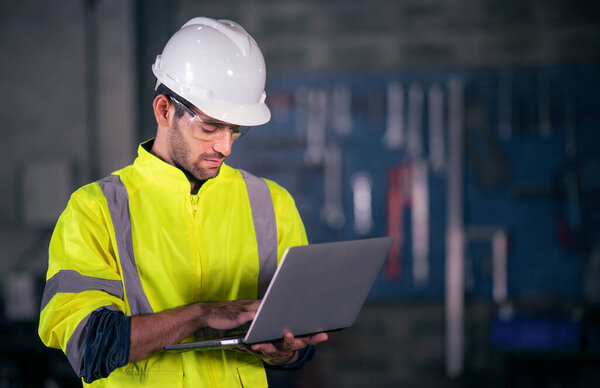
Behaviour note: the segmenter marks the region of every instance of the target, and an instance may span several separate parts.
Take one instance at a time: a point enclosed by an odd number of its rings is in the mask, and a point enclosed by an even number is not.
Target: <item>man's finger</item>
[[[284,335],[283,340],[276,343],[264,343],[251,345],[250,349],[255,352],[267,353],[268,354],[284,351],[284,352],[300,350],[310,345],[314,345],[326,341],[329,336],[325,333],[321,333],[308,337],[294,337],[292,333],[286,332]]]
[[[317,334],[312,336],[306,337],[299,337],[295,339],[294,348],[299,349],[297,348],[302,348],[311,345],[317,345],[317,344],[328,340],[328,335],[325,333],[319,333]]]
[[[288,332],[287,331],[284,335],[282,346],[282,350],[288,351],[287,350],[293,349],[296,342],[294,337],[292,333]]]
[[[311,337],[310,336],[310,340],[314,343],[312,343],[313,345],[318,343],[323,342],[328,340],[328,334],[326,333],[319,333],[315,335]]]
[[[251,345],[250,349],[255,352],[266,353],[274,353],[278,351],[278,350],[273,344],[269,343],[261,343],[263,344],[259,344]]]

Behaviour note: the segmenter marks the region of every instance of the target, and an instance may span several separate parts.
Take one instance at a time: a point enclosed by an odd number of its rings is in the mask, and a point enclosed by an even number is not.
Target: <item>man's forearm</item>
[[[154,314],[136,316],[132,317],[131,323],[130,362],[140,361],[152,352],[160,350],[166,346],[176,343],[191,335],[200,329],[205,327],[222,330],[234,329],[252,320],[261,301],[251,300],[238,300],[236,301],[200,303],[179,307]]]
[[[202,318],[203,309],[201,304],[192,304],[194,305],[184,306],[154,314],[135,316],[131,318],[131,338],[129,362],[135,362],[141,360],[151,353],[160,350],[168,345],[176,343],[191,335],[204,325]]]

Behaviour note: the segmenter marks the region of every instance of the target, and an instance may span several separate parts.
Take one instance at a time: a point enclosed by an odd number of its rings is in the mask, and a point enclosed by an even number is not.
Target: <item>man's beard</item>
[[[216,177],[220,170],[220,166],[216,168],[201,168],[199,164],[203,159],[224,160],[226,157],[222,154],[218,152],[209,152],[201,154],[193,161],[189,145],[186,143],[181,133],[179,123],[175,123],[174,127],[169,130],[169,139],[172,150],[172,157],[176,167],[183,171],[189,178],[193,178],[199,181],[204,181]]]

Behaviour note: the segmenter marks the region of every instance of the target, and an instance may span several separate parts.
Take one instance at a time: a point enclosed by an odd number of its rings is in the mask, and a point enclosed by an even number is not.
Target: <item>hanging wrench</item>
[[[505,304],[508,300],[507,275],[508,234],[506,229],[502,226],[484,225],[469,225],[465,230],[465,242],[490,243],[492,254],[492,292],[494,301],[499,305]]]
[[[408,126],[407,151],[408,155],[414,158],[421,157],[423,153],[423,103],[424,95],[422,86],[418,82],[413,82],[409,89],[409,98],[408,102],[409,106],[408,119]]]
[[[322,220],[330,227],[337,230],[341,229],[345,223],[345,217],[342,204],[343,187],[342,166],[342,153],[339,146],[335,143],[328,146],[324,162],[324,195],[325,201],[321,213]]]
[[[308,93],[308,99],[307,148],[304,155],[305,164],[309,166],[315,166],[320,165],[323,161],[325,151],[327,108],[327,97],[326,92],[322,89],[311,89]]]
[[[372,178],[367,172],[359,172],[354,174],[351,180],[353,194],[354,216],[354,230],[359,235],[366,235],[370,233],[373,227],[372,210]]]
[[[443,94],[442,90],[439,84],[435,83],[429,88],[428,95],[428,113],[429,135],[429,159],[432,169],[436,173],[443,173],[446,164],[444,126],[444,117]]]
[[[464,122],[464,88],[463,81],[454,75],[448,82],[449,104],[449,142],[447,190],[446,225],[445,289],[446,333],[446,372],[448,377],[455,378],[462,374],[464,366],[464,304],[465,254],[464,233],[463,192],[464,178],[463,174]]]
[[[506,302],[508,298],[507,277],[508,236],[507,232],[502,229],[494,232],[492,239],[493,280],[493,300],[500,305]]]
[[[351,104],[351,91],[348,86],[339,84],[341,85],[336,86],[333,92],[333,125],[336,133],[341,136],[348,136],[351,132],[352,127]]]
[[[387,214],[387,235],[395,237],[391,248],[386,269],[386,274],[389,280],[395,280],[400,276],[404,243],[404,207],[406,202],[402,182],[404,178],[404,168],[400,167],[393,167],[388,172]]]
[[[393,82],[388,85],[387,92],[387,114],[386,131],[383,137],[383,143],[385,147],[391,150],[398,150],[405,144],[404,121],[404,90],[401,84],[396,82]]]
[[[404,248],[404,217],[405,211],[410,202],[410,163],[405,163],[399,166],[393,167],[388,171],[387,215],[387,235],[395,238],[390,251],[386,270],[386,274],[389,280],[395,280],[401,276]]]
[[[429,196],[428,173],[427,163],[425,159],[420,158],[412,161],[411,186],[412,224],[412,244],[413,266],[413,276],[415,283],[418,287],[422,287],[426,285],[429,277]]]

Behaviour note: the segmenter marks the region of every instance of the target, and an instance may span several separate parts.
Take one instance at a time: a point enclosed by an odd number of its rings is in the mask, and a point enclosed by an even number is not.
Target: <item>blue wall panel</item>
[[[386,89],[390,82],[399,82],[405,89],[405,117],[408,113],[408,89],[415,81],[424,87],[425,99],[423,118],[425,153],[427,157],[427,90],[432,83],[439,83],[442,87],[446,112],[445,129],[447,135],[448,79],[457,75],[464,83],[465,115],[469,150],[465,152],[464,216],[467,225],[494,225],[504,227],[509,233],[508,268],[508,292],[510,298],[535,297],[577,300],[581,297],[581,279],[591,244],[598,235],[598,196],[600,185],[600,130],[600,68],[591,66],[457,70],[418,72],[379,75],[342,75],[271,77],[267,86],[268,100],[274,117],[268,125],[255,128],[235,146],[229,163],[278,182],[292,193],[305,222],[310,242],[321,242],[383,235],[387,233],[387,176],[389,169],[411,160],[405,151],[390,151],[381,144],[386,125]],[[330,113],[332,92],[340,84],[351,89],[352,130],[348,136],[337,135],[329,114],[326,128],[327,144],[337,143],[342,151],[343,191],[342,202],[346,220],[342,228],[334,229],[327,225],[320,215],[324,200],[323,165],[309,166],[304,163],[306,112],[299,107],[299,90],[323,90],[327,95],[327,109]],[[410,233],[411,211],[405,213],[405,245],[402,251],[402,270],[398,278],[390,279],[383,269],[370,295],[371,300],[384,301],[444,298],[444,276],[446,191],[446,176],[429,170],[429,191],[430,275],[426,286],[418,287],[413,280]],[[572,158],[566,157],[565,142],[570,128],[574,129],[581,176],[579,202],[588,225],[578,233],[590,244],[584,249],[568,249],[557,241],[556,219],[569,205],[555,176]],[[489,244],[472,242],[467,247],[467,297],[491,298],[491,253]],[[359,170],[372,176],[372,210],[374,227],[367,236],[358,236],[353,229],[353,198],[350,181]],[[509,90],[510,138],[498,139],[498,127],[502,112],[502,99],[500,89]],[[552,134],[546,137],[540,133],[540,104],[547,101]],[[495,167],[506,173],[495,180],[483,182]],[[490,153],[490,144],[498,146],[496,154]],[[477,175],[476,168],[483,169],[483,174]],[[491,141],[485,137],[490,133],[494,135]],[[472,155],[482,158],[475,163]]]

